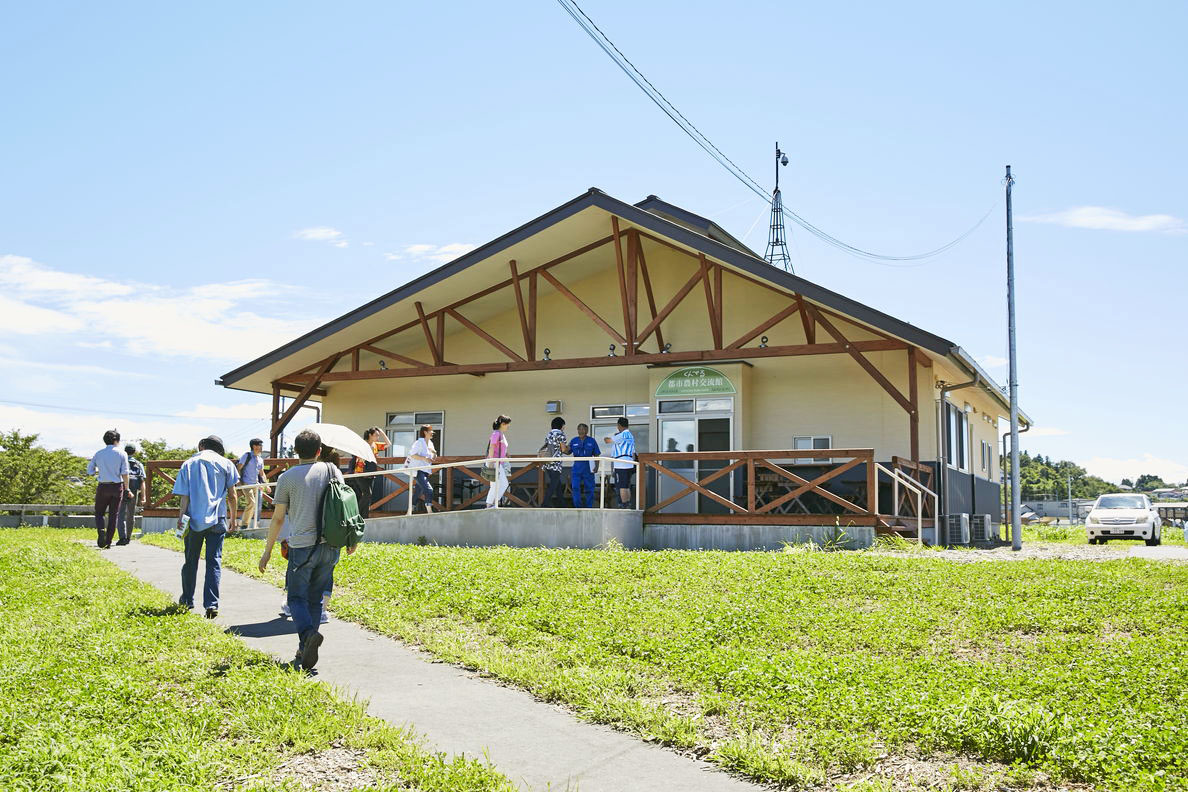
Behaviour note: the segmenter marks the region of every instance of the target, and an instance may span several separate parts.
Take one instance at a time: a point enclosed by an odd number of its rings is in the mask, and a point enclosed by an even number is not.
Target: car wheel
[[[1153,537],[1150,539],[1145,540],[1146,546],[1159,546],[1161,543],[1161,536],[1159,532],[1155,530]]]
[[[1108,541],[1109,540],[1103,537],[1098,539],[1098,544],[1103,545],[1105,545]]]
[[[1089,537],[1088,540],[1088,544],[1090,545],[1094,545],[1098,544],[1098,540],[1097,539],[1093,537]]]

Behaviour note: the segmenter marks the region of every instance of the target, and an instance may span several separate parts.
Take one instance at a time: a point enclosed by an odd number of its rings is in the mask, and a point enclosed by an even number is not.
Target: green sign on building
[[[700,366],[679,369],[666,377],[659,385],[656,392],[656,397],[709,395],[714,394],[735,394],[736,389],[727,376],[716,369]]]

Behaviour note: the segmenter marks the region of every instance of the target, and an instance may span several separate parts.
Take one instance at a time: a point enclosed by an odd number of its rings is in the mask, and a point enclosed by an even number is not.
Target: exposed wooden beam
[[[279,407],[280,403],[280,395],[281,385],[274,382],[272,392],[271,417],[270,426],[275,426],[279,420],[280,411]],[[278,434],[270,434],[270,455],[274,458],[278,456]]]
[[[438,354],[443,364],[447,362],[445,356],[445,313],[442,311],[437,313],[436,318],[436,341]]]
[[[277,382],[272,383],[274,388],[278,388],[283,391],[299,392],[303,389],[304,385],[300,385],[277,381]],[[327,395],[327,391],[320,388],[315,388],[312,394],[321,397]]]
[[[637,335],[637,342],[643,343],[654,330],[659,334],[660,325],[698,283],[703,280],[706,266],[706,261],[702,259],[697,273],[691,277],[648,325]]]
[[[814,317],[805,309],[805,303],[803,297],[798,294],[796,298],[801,317],[802,324],[805,332],[806,343],[816,343],[816,329]]]
[[[838,343],[809,345],[771,346],[765,348],[755,348],[685,351],[674,351],[668,354],[652,353],[641,354],[629,359],[623,356],[556,359],[548,361],[519,361],[437,366],[425,368],[407,368],[353,372],[348,371],[328,373],[321,378],[323,382],[328,382],[427,376],[494,373],[520,371],[556,370],[634,365],[687,363],[727,360],[841,354],[848,352],[847,345]],[[864,352],[904,350],[908,347],[902,343],[879,340],[850,342],[849,347]],[[300,379],[309,379],[315,375],[300,375]]]
[[[276,438],[306,401],[320,382],[323,376],[327,374],[338,360],[339,356],[329,358],[295,398],[293,402],[272,426],[271,431],[271,437]],[[358,372],[342,372],[348,374],[354,374]]]
[[[799,310],[800,306],[796,303],[792,303],[755,327],[745,333],[732,343],[725,348],[730,349],[742,348],[745,344],[777,324],[781,321]]]
[[[360,349],[357,347],[351,351],[351,366],[353,371],[358,371],[360,367]]]
[[[907,352],[909,396],[912,406],[909,412],[910,454],[913,463],[919,463],[919,402],[918,387],[917,356],[916,347],[909,347]]]
[[[416,367],[427,367],[429,364],[422,361],[380,348],[370,345],[363,345],[360,348],[383,358],[389,358]]]
[[[427,320],[422,303],[416,300],[415,307],[419,321],[422,327],[428,347],[436,365],[440,367],[443,363],[443,356],[437,346]]]
[[[516,261],[512,259],[509,263],[518,313],[524,342],[525,355],[529,360],[535,357],[532,347],[532,340],[523,291],[517,269]]]
[[[613,243],[622,309],[624,332],[624,338],[625,354],[629,356],[634,354],[633,343],[634,339],[631,324],[627,282],[619,226],[617,216],[611,215]]]
[[[724,305],[723,276],[723,265],[717,264],[714,268],[715,308],[715,324],[717,329],[718,347],[722,347],[722,340],[724,336],[723,329]]]
[[[638,329],[639,297],[638,276],[639,265],[638,258],[638,235],[634,234],[629,231],[627,235],[628,251],[626,262],[626,276],[628,307],[628,319],[626,325],[629,346],[633,354],[638,351],[636,335]]]
[[[847,340],[827,318],[813,305],[809,304],[809,310],[813,313],[816,320],[837,342],[844,345],[845,349],[874,380],[879,383],[888,394],[910,414],[914,408],[908,400],[877,368],[861,351],[855,348],[853,343]]]
[[[453,309],[448,309],[448,314],[472,332],[506,355],[513,360],[521,362],[526,362],[524,358],[461,314]]]
[[[573,304],[613,338],[622,344],[626,344],[626,339],[572,292],[559,281],[547,270],[541,270],[540,275]]]
[[[537,335],[537,308],[538,272],[532,272],[529,276],[528,281],[529,283],[528,310],[530,341],[529,359],[536,359]]]
[[[700,259],[702,266],[701,271],[709,318],[712,337],[715,349],[722,349],[722,338],[721,329],[717,321],[717,313],[710,276],[710,267],[707,263],[705,256],[701,254]]]
[[[649,272],[642,244],[642,240],[636,230],[632,229],[636,242],[636,249],[643,281],[650,314],[653,321],[657,319],[658,314]],[[661,327],[657,324],[655,328],[658,349],[663,351],[664,341]],[[641,346],[646,335],[641,333],[636,336],[636,344]]]

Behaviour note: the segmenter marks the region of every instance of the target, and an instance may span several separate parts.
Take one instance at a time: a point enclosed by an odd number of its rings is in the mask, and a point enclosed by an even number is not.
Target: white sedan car
[[[1089,544],[1103,544],[1110,539],[1143,539],[1149,547],[1161,544],[1161,518],[1147,496],[1142,494],[1119,493],[1100,495],[1086,519],[1086,526]]]

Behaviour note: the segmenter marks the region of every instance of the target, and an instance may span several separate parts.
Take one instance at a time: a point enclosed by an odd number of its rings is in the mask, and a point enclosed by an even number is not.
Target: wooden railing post
[[[747,491],[747,513],[755,513],[757,496],[756,491],[756,472],[754,458],[748,458],[746,465]]]
[[[874,463],[874,454],[872,450],[867,456],[866,461],[867,495],[867,507],[869,515],[873,517],[877,515],[878,511],[878,481],[877,470]]]

